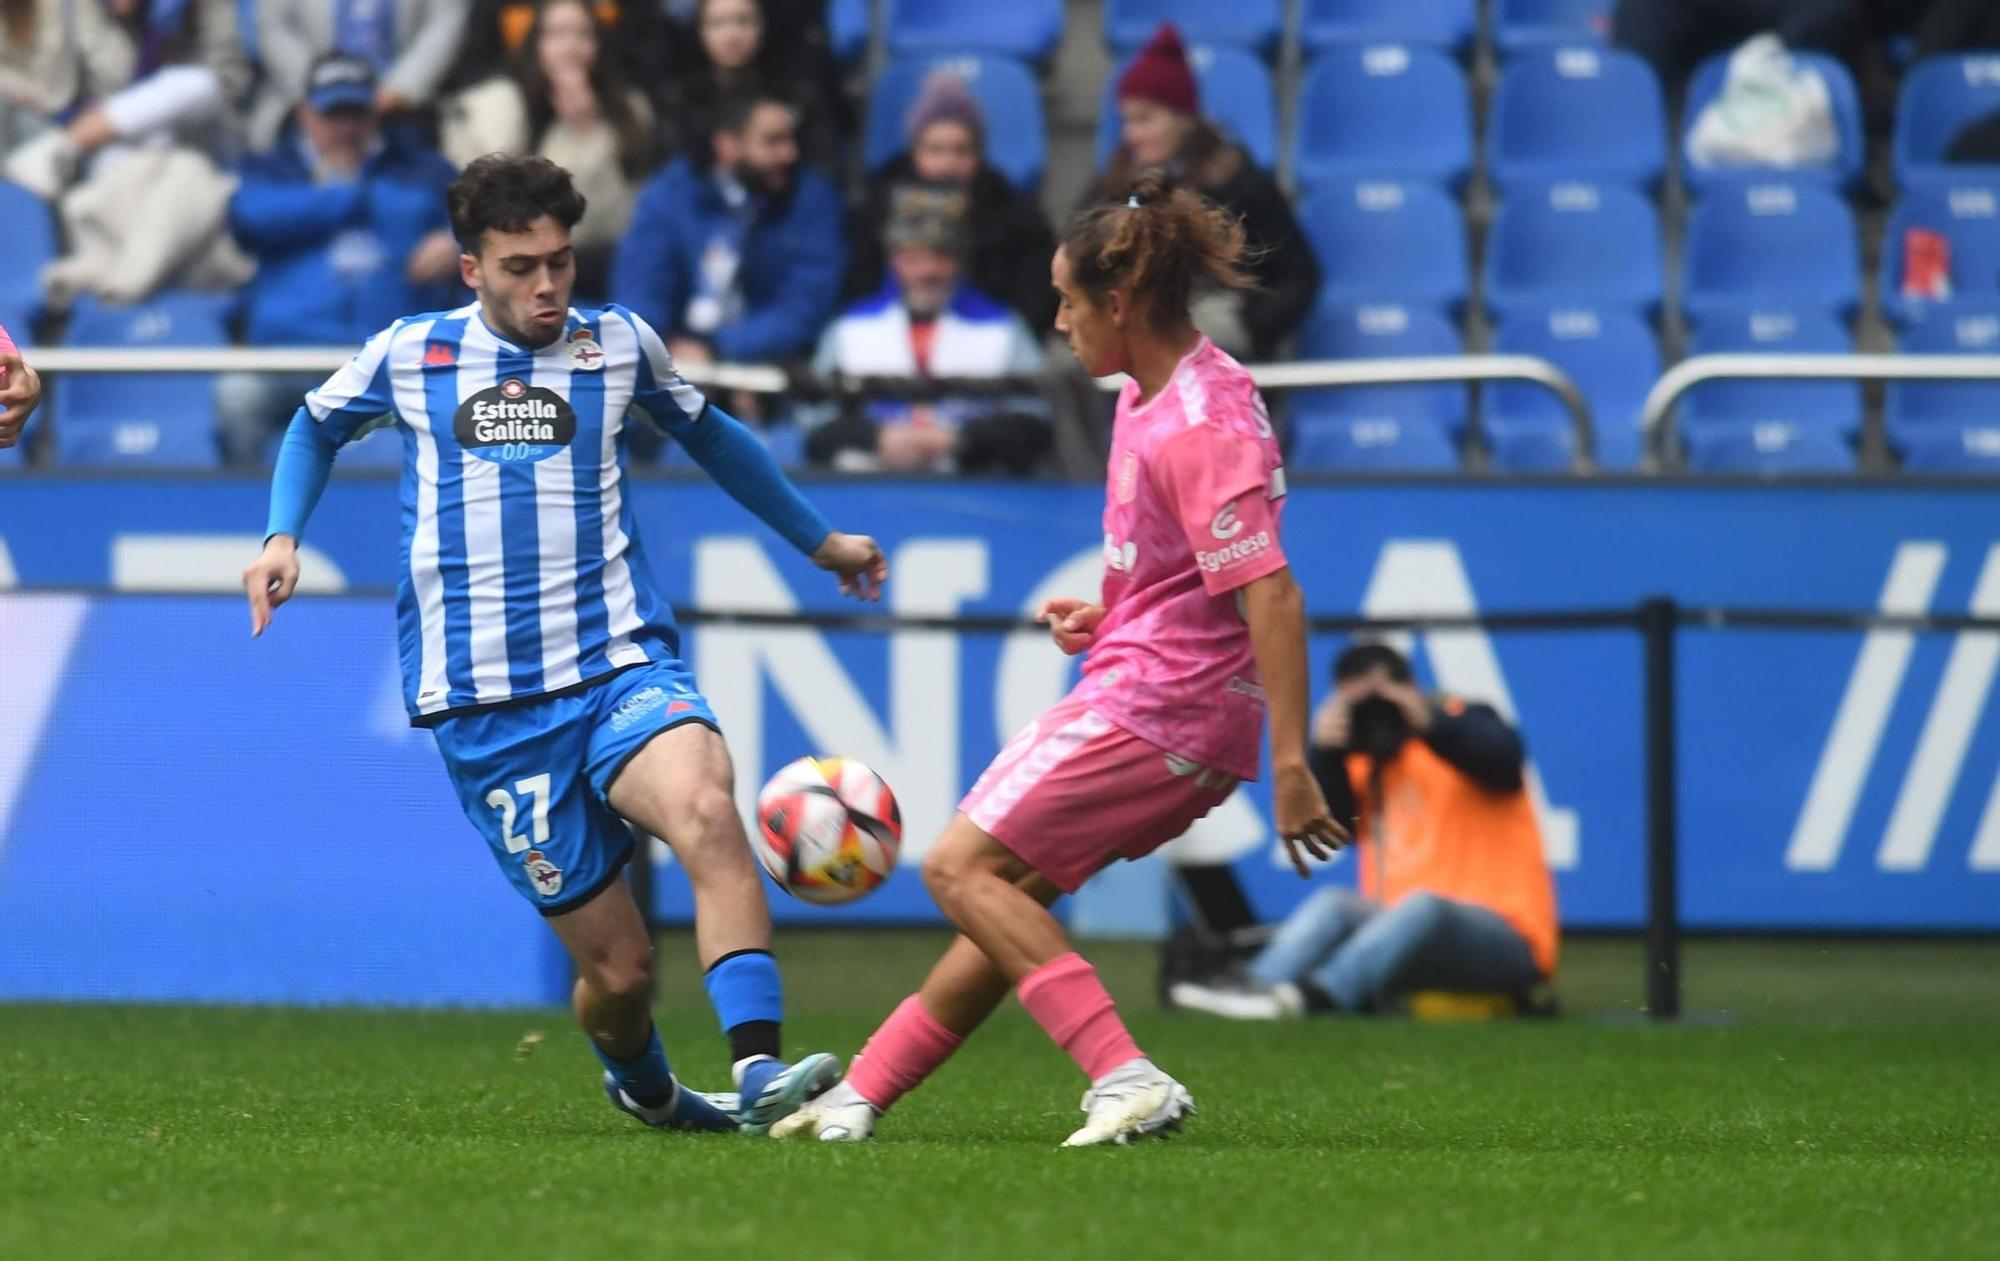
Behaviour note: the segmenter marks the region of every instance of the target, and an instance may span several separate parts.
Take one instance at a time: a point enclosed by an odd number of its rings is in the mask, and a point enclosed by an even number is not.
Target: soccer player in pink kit
[[[1104,513],[1105,569],[1100,600],[1054,599],[1040,611],[1062,651],[1088,653],[1078,688],[1014,739],[977,782],[924,864],[924,881],[960,934],[924,982],[871,1037],[844,1080],[771,1131],[835,1141],[869,1138],[879,1115],[944,1062],[1013,988],[1030,1014],[1091,1080],[1083,1124],[1065,1146],[1120,1142],[1176,1128],[1194,1106],[1186,1089],[1143,1055],[1090,964],[1076,953],[1047,905],[1113,860],[1143,856],[1180,833],[1258,771],[1260,730],[1269,714],[1277,827],[1305,876],[1303,851],[1322,858],[1347,840],[1307,766],[1308,680],[1303,600],[1278,541],[1284,486],[1280,452],[1263,404],[1245,370],[1194,329],[1187,307],[1198,277],[1241,287],[1242,227],[1198,196],[1153,173],[1139,177],[1130,200],[1084,212],[1069,228],[1051,266],[1061,303],[1056,326],[1092,375],[1130,374],[1117,406]]]

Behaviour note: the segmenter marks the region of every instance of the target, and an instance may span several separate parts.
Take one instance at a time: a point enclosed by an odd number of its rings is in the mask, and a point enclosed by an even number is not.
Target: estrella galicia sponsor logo
[[[610,724],[614,732],[623,733],[647,716],[667,705],[669,700],[666,690],[657,686],[650,686],[628,697],[611,716]]]
[[[478,391],[462,402],[454,417],[454,432],[459,444],[479,458],[496,463],[529,463],[546,459],[570,444],[576,434],[576,415],[566,400],[546,387],[530,386],[518,378],[507,378],[497,385]]]

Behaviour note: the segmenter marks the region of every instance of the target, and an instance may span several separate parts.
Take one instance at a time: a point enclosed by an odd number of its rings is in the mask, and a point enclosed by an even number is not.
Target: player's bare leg
[[[816,1053],[792,1065],[781,1061],[782,996],[778,970],[771,952],[771,926],[762,881],[733,798],[733,765],[721,736],[704,724],[683,722],[648,741],[609,784],[608,796],[611,808],[642,829],[665,840],[687,872],[695,900],[697,949],[711,1001],[729,1040],[746,1128],[760,1132],[833,1083],[840,1073],[836,1058]]]

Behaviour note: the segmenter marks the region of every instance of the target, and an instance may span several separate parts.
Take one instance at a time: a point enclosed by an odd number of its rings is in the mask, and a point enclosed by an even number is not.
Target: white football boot
[[[1122,1145],[1144,1138],[1179,1131],[1185,1118],[1195,1112],[1194,1102],[1185,1087],[1142,1057],[1117,1068],[1093,1085],[1080,1104],[1087,1117],[1086,1123],[1066,1140],[1063,1147],[1081,1147],[1112,1143]]]
[[[770,1137],[781,1139],[798,1137],[815,1138],[824,1142],[858,1142],[870,1139],[881,1113],[844,1080],[831,1089],[815,1098],[770,1127]]]

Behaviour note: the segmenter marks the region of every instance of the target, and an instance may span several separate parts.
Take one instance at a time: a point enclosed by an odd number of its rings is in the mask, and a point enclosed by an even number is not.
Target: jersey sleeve
[[[394,400],[390,377],[390,351],[393,340],[405,323],[400,320],[370,339],[354,357],[320,386],[306,394],[304,404],[306,413],[338,447],[369,431],[395,419]]]
[[[1193,551],[1206,591],[1221,596],[1286,567],[1273,508],[1274,471],[1267,468],[1263,448],[1250,437],[1208,424],[1196,424],[1174,435],[1156,449],[1150,466],[1154,484],[1165,497]]]
[[[707,404],[705,396],[679,373],[667,348],[658,334],[642,317],[624,307],[612,309],[631,326],[638,344],[637,379],[630,409],[662,432],[671,433],[673,426],[698,422]]]

